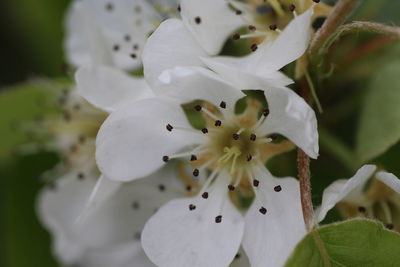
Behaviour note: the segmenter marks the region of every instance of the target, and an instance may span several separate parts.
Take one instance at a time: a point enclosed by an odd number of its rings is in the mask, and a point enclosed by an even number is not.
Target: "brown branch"
[[[351,13],[357,6],[360,0],[339,0],[337,4],[334,7],[331,13],[326,20],[320,29],[316,33],[311,43],[310,48],[310,53],[316,53],[323,44],[329,37],[330,35],[334,33],[339,26],[344,22]]]
[[[311,189],[310,177],[309,164],[309,158],[303,150],[298,149],[298,153],[297,157],[298,161],[298,170],[300,186],[300,192],[302,209],[304,221],[306,226],[307,230],[311,230],[314,225],[314,216],[312,200]]]

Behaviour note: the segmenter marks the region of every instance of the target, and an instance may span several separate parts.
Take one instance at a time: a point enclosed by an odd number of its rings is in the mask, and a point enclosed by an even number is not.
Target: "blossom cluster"
[[[76,68],[74,88],[67,91],[62,104],[66,112],[56,141],[59,151],[68,157],[68,172],[40,194],[38,209],[42,221],[53,235],[55,254],[62,264],[81,266],[163,266],[167,267],[190,266],[283,266],[295,247],[308,231],[303,215],[298,179],[291,177],[275,177],[265,165],[273,157],[297,147],[312,159],[318,159],[319,150],[316,114],[310,105],[290,87],[295,81],[281,70],[297,60],[297,76],[303,76],[307,63],[306,53],[313,33],[312,25],[314,18],[329,15],[330,7],[315,0],[280,1],[192,0],[76,0],[71,5],[66,18],[66,53],[69,63]],[[377,168],[366,164],[350,179],[336,181],[325,190],[321,204],[316,211],[313,219],[316,226],[337,203],[347,215],[374,218],[373,211],[376,198],[385,211],[390,203],[399,203],[400,183],[394,175],[381,171],[376,174],[375,184],[387,189],[386,199],[366,196],[363,189],[370,177],[374,176]],[[245,56],[238,56],[223,49],[228,41],[249,40]],[[381,219],[389,229],[398,228],[387,211]],[[249,91],[258,94],[257,98],[250,97]]]

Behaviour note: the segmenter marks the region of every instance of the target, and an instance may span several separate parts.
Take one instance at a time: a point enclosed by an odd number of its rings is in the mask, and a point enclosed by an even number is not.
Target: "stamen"
[[[282,189],[280,185],[278,185],[274,187],[274,191],[276,192],[280,192]]]
[[[358,209],[359,212],[364,213],[366,212],[366,208],[362,206],[359,206]]]
[[[202,195],[202,198],[207,199],[209,196],[208,192],[204,192]]]
[[[230,191],[234,191],[235,190],[235,186],[230,184],[231,185],[228,185],[229,192]]]
[[[166,127],[167,130],[171,132],[173,128],[173,126],[169,124],[167,124]]]
[[[252,133],[250,136],[250,140],[253,141],[255,141],[257,137],[256,134]]]
[[[259,212],[263,214],[264,216],[267,212],[267,209],[265,207],[261,207],[259,210]]]
[[[169,157],[167,156],[163,156],[162,159],[164,162],[168,162],[169,161]]]
[[[222,217],[223,216],[219,215],[215,217],[215,222],[217,223],[221,223],[222,221]]]
[[[216,120],[215,122],[215,126],[218,127],[219,127],[223,124],[222,123],[220,120]]]
[[[257,28],[253,25],[249,25],[248,28],[250,31],[255,31],[256,29]]]
[[[271,138],[267,138],[266,137],[259,139],[258,142],[261,143],[271,143],[273,140]]]
[[[221,100],[220,107],[224,109],[226,108],[226,102],[222,101]]]
[[[195,20],[196,24],[200,24],[201,22],[201,18],[199,17],[195,17]]]
[[[235,33],[232,37],[233,40],[239,40],[241,37],[242,36],[238,33]]]
[[[250,48],[254,53],[258,48],[258,45],[256,44],[252,44]]]
[[[259,185],[259,180],[255,179],[253,179],[253,185],[254,187],[258,187]]]
[[[194,169],[193,172],[193,176],[197,177],[198,175],[199,177],[199,170],[198,169]]]
[[[273,31],[277,30],[277,25],[275,24],[272,25],[271,26],[270,24],[269,29]]]
[[[208,133],[208,129],[206,128],[204,128],[201,130],[203,134],[207,134]]]
[[[191,161],[196,161],[197,160],[197,156],[192,154],[190,160]]]
[[[247,160],[248,162],[252,160],[252,156],[251,155],[247,155]]]
[[[189,205],[189,210],[191,211],[196,209],[196,206],[192,204]]]
[[[199,105],[197,105],[194,107],[196,111],[202,111],[206,114],[213,119],[218,121],[219,120],[221,119],[217,117],[217,116],[207,109]]]

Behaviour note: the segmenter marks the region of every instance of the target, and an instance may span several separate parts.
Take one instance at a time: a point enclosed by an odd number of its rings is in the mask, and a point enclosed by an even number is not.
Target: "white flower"
[[[102,173],[111,179],[119,181],[129,181],[149,175],[173,158],[186,158],[192,162],[194,179],[202,174],[206,176],[205,182],[195,198],[174,200],[162,208],[146,225],[143,235],[143,247],[153,262],[161,266],[227,266],[232,261],[242,241],[252,266],[280,266],[306,231],[301,213],[298,183],[294,178],[275,179],[263,165],[274,154],[288,149],[287,143],[273,144],[270,135],[274,133],[282,134],[315,159],[318,154],[318,137],[314,112],[300,97],[285,87],[262,88],[263,81],[255,89],[263,89],[269,107],[263,111],[257,101],[249,102],[247,109],[242,115],[235,114],[235,103],[245,95],[221,79],[214,72],[201,68],[177,68],[163,73],[162,78],[168,88],[162,97],[151,98],[125,105],[113,112],[100,129],[97,141],[96,158]],[[200,100],[206,104],[193,106],[202,113],[208,125],[201,129],[195,129],[189,124],[180,104]],[[229,199],[229,195],[244,192],[246,188],[251,194],[255,193],[255,201],[244,219],[237,209]],[[259,111],[263,113],[260,118]]]
[[[310,35],[310,29],[312,9],[310,9],[294,19],[277,37],[263,43],[256,51],[249,55],[244,57],[212,57],[195,39],[190,29],[185,23],[177,19],[170,19],[162,23],[148,41],[143,52],[144,71],[146,79],[150,86],[158,93],[165,91],[162,83],[159,79],[162,73],[177,66],[184,67],[189,67],[198,66],[207,67],[218,73],[223,78],[233,83],[238,87],[248,86],[248,88],[255,88],[259,84],[258,80],[263,79],[265,87],[269,85],[276,86],[284,86],[294,82],[279,71],[282,67],[302,56],[308,46]],[[255,85],[248,82],[252,80],[256,80]],[[209,30],[213,28],[213,24],[209,24]]]
[[[323,198],[321,206],[316,212],[316,220],[319,222],[323,220],[330,209],[337,205],[344,216],[348,218],[357,217],[364,217],[381,221],[390,229],[400,230],[400,223],[398,215],[400,214],[400,180],[392,174],[382,171],[378,172],[366,191],[366,184],[373,175],[376,169],[375,165],[365,165],[351,178],[347,180],[344,179],[336,181],[326,188],[323,194]]]
[[[93,176],[78,177],[69,174],[57,180],[51,188],[46,188],[41,192],[37,208],[42,221],[54,237],[54,253],[63,264],[70,265],[76,264],[80,266],[106,267],[113,266],[119,267],[138,266],[154,266],[147,258],[140,245],[140,237],[143,226],[148,218],[163,204],[169,200],[182,195],[183,189],[182,184],[177,182],[175,168],[168,167],[143,180],[130,183],[118,188],[116,192],[101,205],[91,210],[89,215],[77,224],[76,219],[81,213],[91,192],[97,183],[97,177]]]
[[[148,37],[166,17],[174,17],[178,13],[177,9],[178,5],[176,0],[160,1],[154,1],[154,3],[144,0],[126,0],[122,1],[112,0],[91,0],[79,1],[77,0],[72,3],[69,11],[66,17],[66,25],[67,37],[65,42],[65,46],[67,58],[70,63],[75,66],[87,65],[93,63],[99,63],[109,65],[113,65],[123,69],[132,69],[141,66],[141,52]]]

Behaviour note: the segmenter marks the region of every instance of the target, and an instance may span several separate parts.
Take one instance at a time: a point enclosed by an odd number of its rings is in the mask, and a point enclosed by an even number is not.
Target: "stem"
[[[314,53],[318,52],[321,47],[324,43],[347,18],[356,7],[361,0],[339,0],[332,11],[332,12],[328,17],[320,29],[316,33],[311,43],[310,48],[310,53]]]
[[[313,228],[314,224],[314,216],[312,200],[311,189],[310,179],[309,162],[309,158],[304,151],[299,148],[297,157],[298,161],[298,169],[300,186],[300,190],[301,202],[303,214],[304,221],[307,229],[309,231]]]
[[[323,113],[323,110],[320,101],[318,97],[313,83],[309,73],[307,69],[305,72],[305,76],[308,83],[309,88],[311,92],[311,94],[314,100],[319,112],[322,113]]]
[[[355,32],[364,32],[375,33],[385,35],[391,38],[396,39],[400,39],[400,27],[386,25],[384,24],[372,22],[358,21],[356,21],[351,23],[340,26],[337,30],[338,33],[343,34]]]

